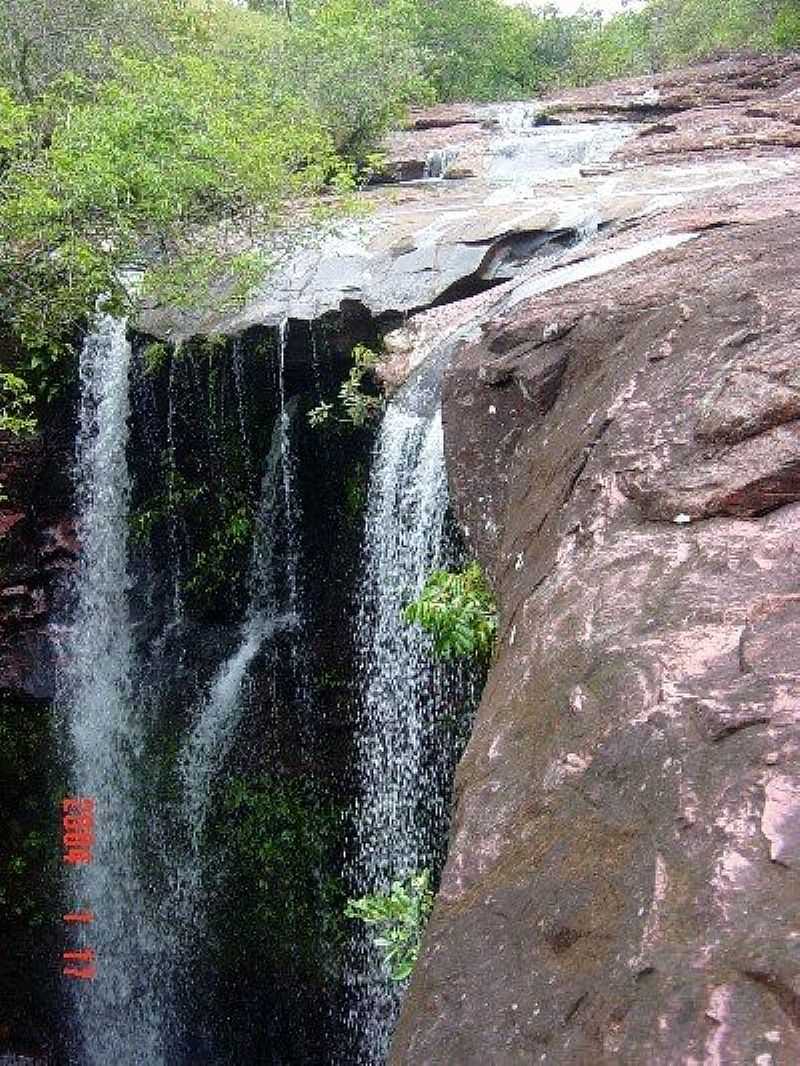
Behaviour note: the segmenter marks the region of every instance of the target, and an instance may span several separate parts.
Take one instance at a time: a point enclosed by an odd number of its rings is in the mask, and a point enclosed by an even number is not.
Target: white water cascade
[[[454,165],[457,160],[459,153],[459,149],[453,147],[449,148],[436,149],[429,152],[426,158],[424,169],[424,179],[441,179],[445,178],[450,167]]]
[[[139,875],[135,843],[142,796],[139,788],[144,731],[135,696],[136,670],[128,602],[128,533],[130,482],[126,457],[128,435],[130,350],[124,321],[100,314],[80,356],[81,407],[75,471],[82,553],[76,583],[76,609],[66,640],[59,701],[64,716],[70,759],[69,787],[72,795],[92,798],[96,806],[96,836],[91,863],[71,868],[65,888],[67,907],[92,911],[95,921],[71,932],[70,947],[91,947],[96,953],[97,975],[94,981],[72,981],[71,1019],[78,1062],[83,1066],[158,1066],[165,1063],[163,1037],[168,1025],[154,973],[158,958],[158,941],[148,916],[148,888]]]
[[[388,407],[379,434],[369,488],[363,566],[362,606],[358,626],[362,698],[357,743],[360,796],[355,819],[355,855],[351,870],[351,889],[354,896],[387,889],[392,880],[431,865],[435,858],[430,832],[430,798],[438,794],[452,754],[430,742],[436,718],[447,704],[448,672],[433,662],[428,635],[403,621],[403,607],[420,592],[429,573],[445,561],[445,520],[448,502],[439,396],[440,365],[425,366]],[[399,1005],[399,991],[387,981],[380,957],[366,936],[355,945],[350,976],[351,998],[349,1022],[358,1066],[380,1066],[384,1061]],[[446,813],[439,810],[438,830]]]
[[[183,872],[187,880],[199,874],[197,856],[211,800],[211,790],[215,774],[230,749],[242,704],[242,687],[249,667],[265,642],[277,628],[291,620],[288,615],[280,616],[275,591],[273,555],[277,522],[280,518],[280,492],[282,485],[281,455],[285,446],[284,435],[286,428],[283,417],[278,415],[263,478],[256,533],[250,566],[247,613],[236,648],[217,671],[206,697],[201,703],[180,755],[178,766],[183,792],[183,820],[189,829],[192,840],[191,854],[186,857],[187,869]]]

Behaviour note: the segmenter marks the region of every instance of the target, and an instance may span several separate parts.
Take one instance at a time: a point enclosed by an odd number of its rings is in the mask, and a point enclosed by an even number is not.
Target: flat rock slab
[[[554,92],[542,101],[542,108],[547,114],[562,120],[600,121],[626,115],[638,121],[656,120],[685,111],[765,101],[771,103],[776,97],[793,93],[800,88],[800,56],[795,52],[783,56],[744,54],[682,68],[657,75],[628,78],[578,89]]]
[[[498,105],[446,105],[413,113],[408,129],[392,134],[385,143],[389,170],[400,176],[425,174],[433,158],[437,171],[456,180],[433,178],[367,189],[362,196],[363,218],[346,220],[326,232],[273,240],[265,250],[275,265],[260,291],[237,313],[191,313],[156,307],[142,313],[138,325],[143,331],[178,343],[196,334],[236,334],[258,324],[273,324],[288,318],[313,320],[357,306],[378,318],[413,314],[438,303],[453,301],[519,274],[552,241],[584,235],[606,227],[628,226],[708,190],[773,179],[795,169],[800,136],[800,58],[793,56],[722,60],[655,77],[633,79],[560,94],[552,100]]]

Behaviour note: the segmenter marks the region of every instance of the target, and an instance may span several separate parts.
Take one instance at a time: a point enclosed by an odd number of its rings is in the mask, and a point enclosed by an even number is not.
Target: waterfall
[[[448,502],[439,396],[440,359],[424,366],[389,406],[380,429],[369,488],[363,566],[362,608],[358,622],[362,700],[357,745],[360,796],[355,817],[355,854],[351,869],[351,894],[360,895],[387,888],[391,880],[435,863],[437,849],[430,835],[430,808],[437,808],[439,831],[444,818],[446,782],[454,753],[433,742],[436,719],[451,692],[452,672],[433,662],[429,636],[402,620],[403,607],[420,592],[430,571],[446,561],[445,520]],[[399,991],[389,984],[368,935],[357,942],[352,960],[350,1022],[358,1066],[378,1066],[384,1062],[399,1005]]]
[[[424,179],[443,179],[446,175],[448,170],[457,160],[459,153],[459,148],[445,148],[431,150],[427,155],[424,168]]]
[[[75,468],[81,547],[73,620],[66,637],[59,700],[66,726],[70,794],[95,799],[96,837],[92,864],[68,871],[65,895],[70,909],[92,910],[95,922],[69,931],[69,947],[92,947],[97,955],[96,979],[70,983],[71,1062],[78,1066],[160,1066],[174,1062],[180,1029],[177,1004],[190,1002],[196,933],[202,927],[210,867],[202,848],[217,778],[232,747],[246,702],[246,680],[255,660],[279,629],[300,629],[299,505],[292,440],[297,402],[286,398],[284,375],[286,329],[279,330],[278,384],[280,405],[263,471],[247,584],[247,607],[235,646],[216,671],[203,698],[198,701],[177,757],[178,800],[175,811],[159,810],[148,786],[152,780],[147,751],[157,728],[163,661],[136,649],[131,618],[128,539],[131,481],[127,460],[131,354],[124,322],[100,315],[80,357],[81,404]],[[167,417],[168,479],[176,465],[171,371]],[[184,614],[178,581],[166,625],[172,630]],[[241,394],[241,364],[234,359],[235,386]],[[302,666],[302,653],[292,641],[293,666]],[[169,543],[174,550],[174,522],[170,518]],[[296,686],[301,694],[309,691],[305,679]]]
[[[285,540],[285,556],[284,560],[288,600],[291,609],[297,609],[299,598],[299,555],[298,532],[299,525],[298,504],[295,482],[296,478],[295,462],[291,446],[291,425],[295,404],[286,400],[285,370],[288,328],[288,320],[284,318],[277,330],[278,339],[280,423],[279,446],[283,503],[285,518],[284,532]]]
[[[96,837],[91,864],[70,869],[65,889],[69,907],[92,910],[96,920],[73,935],[71,946],[91,946],[98,956],[96,980],[71,983],[71,1018],[80,1066],[158,1066],[165,1061],[162,1039],[166,1023],[153,971],[158,955],[156,939],[147,912],[147,888],[139,874],[135,843],[139,814],[143,726],[135,698],[137,680],[128,602],[128,535],[130,480],[126,458],[128,431],[130,346],[126,338],[126,322],[100,314],[80,356],[81,408],[75,467],[81,548],[74,619],[67,634],[59,700],[65,721],[70,760],[69,786],[71,794],[93,798],[96,806]]]
[[[420,592],[427,575],[440,561],[447,498],[442,449],[442,428],[438,412],[429,420],[396,407],[388,411],[383,425],[370,492],[365,563],[366,572],[365,605],[359,627],[362,640],[362,668],[365,680],[363,729],[358,739],[364,786],[358,832],[366,882],[371,886],[418,868],[424,859],[416,831],[415,791],[421,786],[422,753],[420,746],[424,715],[430,711],[428,696],[430,659],[429,640],[419,629],[403,622],[403,607]]]

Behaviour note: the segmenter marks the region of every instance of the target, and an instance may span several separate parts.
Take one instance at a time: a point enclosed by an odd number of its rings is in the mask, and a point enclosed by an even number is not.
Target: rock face
[[[451,303],[518,276],[532,257],[545,257],[588,232],[634,225],[654,211],[696,195],[699,186],[731,187],[759,180],[768,182],[800,167],[793,150],[800,145],[800,58],[752,56],[706,64],[675,73],[568,92],[540,103],[443,106],[414,114],[408,129],[391,134],[386,145],[385,185],[365,190],[363,218],[341,220],[326,233],[270,241],[267,254],[274,265],[260,292],[235,312],[187,312],[154,307],[139,317],[143,331],[177,343],[197,334],[238,334],[255,325],[360,313],[390,323],[436,304]]]
[[[672,207],[602,248],[621,248],[659,233],[695,234],[692,240],[541,295],[509,297],[451,365],[445,393],[446,444],[455,506],[472,548],[492,576],[502,613],[497,652],[470,745],[459,769],[448,863],[393,1047],[394,1066],[625,1064],[629,1066],[789,1066],[800,1061],[800,556],[800,308],[796,288],[800,269],[800,184],[789,178]]]
[[[0,694],[9,693],[26,698],[49,699],[53,692],[52,633],[48,628],[55,600],[63,591],[65,572],[73,568],[77,559],[77,546],[71,507],[71,492],[68,477],[70,431],[62,426],[58,417],[44,439],[0,441],[0,611]]]
[[[796,53],[781,55],[754,54],[737,55],[657,75],[634,78],[558,93],[546,102],[546,114],[552,119],[563,121],[607,121],[621,115],[638,122],[648,122],[681,113],[697,112],[710,107],[723,108],[734,114],[740,105],[746,106],[758,101],[773,103],[775,98],[793,94],[800,86],[800,59]]]

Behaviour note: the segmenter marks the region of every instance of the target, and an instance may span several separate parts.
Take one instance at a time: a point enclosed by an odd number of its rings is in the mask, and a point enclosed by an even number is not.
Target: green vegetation
[[[299,7],[292,24],[275,14],[245,11],[223,2],[152,1],[130,20],[127,4],[110,0],[74,0],[64,17],[56,0],[19,1],[5,9],[0,31],[0,225],[0,320],[24,354],[25,368],[33,379],[50,378],[100,293],[109,293],[112,311],[130,305],[123,272],[133,264],[146,268],[142,291],[184,306],[197,305],[213,290],[216,301],[241,298],[265,270],[257,241],[284,223],[290,210],[324,192],[338,194],[353,188],[362,156],[410,100],[424,96],[423,78],[404,34],[396,40],[382,29],[383,9],[359,0],[332,0],[324,5]]]
[[[10,372],[0,372],[0,431],[8,432],[15,436],[34,432],[36,427],[36,420],[30,412],[35,398],[30,392],[28,386],[24,380],[17,375]]]
[[[0,431],[15,436],[26,435],[35,432],[37,424],[36,419],[31,413],[35,398],[30,391],[26,381],[12,372],[0,372]],[[5,502],[7,498],[0,482],[0,502]]]
[[[347,379],[340,386],[337,404],[322,400],[319,405],[308,412],[308,420],[312,428],[327,424],[332,421],[357,427],[362,427],[383,408],[384,402],[383,397],[369,394],[363,388],[365,378],[372,372],[379,361],[379,355],[364,345],[356,345],[351,354],[353,364]]]
[[[51,918],[47,894],[50,889],[41,885],[53,877],[58,861],[51,853],[57,851],[56,816],[57,803],[54,795],[46,787],[50,770],[50,723],[42,708],[18,704],[6,699],[0,704],[0,767],[4,772],[0,801],[7,832],[0,853],[0,914],[13,915],[35,926]]]
[[[180,516],[191,506],[207,494],[206,486],[190,484],[171,464],[169,454],[164,454],[161,458],[165,487],[163,492],[132,512],[130,518],[131,533],[135,543],[142,544],[149,542],[155,529],[162,523]]]
[[[649,0],[639,12],[624,12],[605,22],[596,17],[581,15],[564,21],[566,31],[565,54],[556,79],[561,84],[587,84],[626,75],[656,72],[704,57],[746,47],[764,50],[782,49],[800,46],[800,13],[795,0]]]
[[[242,557],[250,546],[254,530],[254,521],[251,502],[240,494],[225,492],[220,498],[219,504],[221,513],[219,523],[211,529],[207,547],[196,552],[192,564],[192,573],[185,586],[186,591],[199,605],[212,602],[232,579],[238,579],[242,566]]]
[[[179,470],[172,466],[168,454],[162,457],[164,490],[146,500],[131,512],[130,528],[133,544],[141,549],[151,544],[154,537],[165,532],[169,524],[182,523],[192,530],[193,540],[189,571],[183,583],[183,588],[193,609],[201,612],[210,609],[220,600],[223,590],[235,586],[243,577],[254,531],[253,501],[244,490],[234,485],[235,462],[238,457],[226,451],[231,461],[230,480],[221,488],[190,480]]]
[[[651,62],[657,69],[720,51],[744,47],[764,49],[797,46],[800,42],[800,20],[796,3],[785,0],[650,0],[645,12],[650,40]]]
[[[405,608],[404,617],[407,622],[418,624],[433,637],[435,654],[444,659],[459,657],[489,658],[493,650],[497,627],[496,610],[491,592],[479,564],[474,561],[461,571],[451,572],[439,569],[430,575],[419,597]]]
[[[364,463],[358,462],[346,477],[343,486],[343,500],[345,512],[349,524],[354,525],[358,523],[366,507],[368,496],[368,466]]]
[[[333,970],[334,958],[325,955],[325,949],[334,953],[342,938],[341,914],[345,896],[340,881],[330,871],[336,869],[341,840],[341,810],[317,794],[313,785],[302,780],[263,775],[250,778],[236,777],[226,784],[211,846],[223,847],[228,855],[230,888],[237,906],[225,908],[221,930],[223,954],[234,953],[234,959],[226,958],[226,964],[235,966],[262,953],[276,966],[314,975],[318,979]]]
[[[348,901],[345,911],[347,917],[358,919],[377,932],[372,942],[381,950],[391,981],[404,982],[410,975],[418,957],[422,938],[433,903],[433,894],[430,889],[430,871],[423,870],[392,883],[389,893],[380,893]]]

